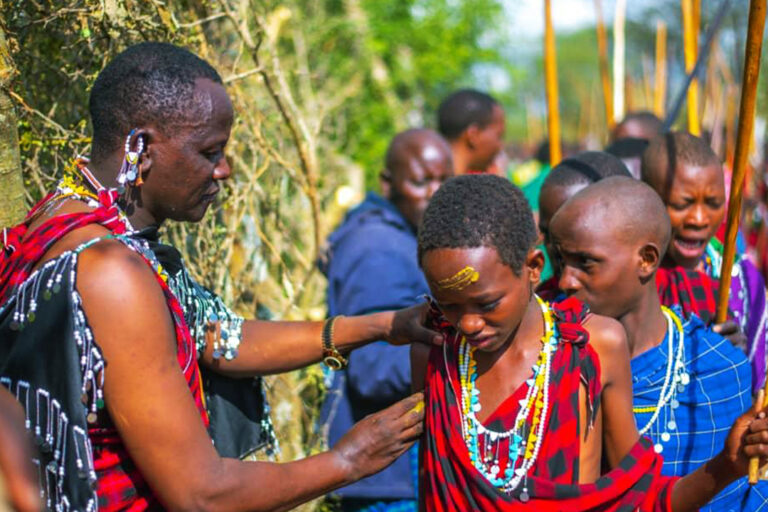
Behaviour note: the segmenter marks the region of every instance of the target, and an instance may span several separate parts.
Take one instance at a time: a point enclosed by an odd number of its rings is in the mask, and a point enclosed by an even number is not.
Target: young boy
[[[768,429],[768,421],[756,418],[756,409],[744,414],[735,423],[724,450],[710,462],[682,480],[660,476],[662,461],[647,439],[640,439],[628,404],[633,401],[627,340],[618,321],[595,315],[587,316],[584,304],[574,298],[551,306],[532,293],[544,260],[540,251],[534,248],[536,232],[531,211],[521,192],[507,181],[494,176],[463,176],[448,181],[433,197],[419,233],[419,259],[440,313],[438,324],[446,340],[445,347],[430,351],[412,350],[413,385],[425,388],[425,432],[422,447],[421,497],[426,510],[567,510],[571,511],[660,510],[696,510],[736,478],[745,474],[749,455],[768,452],[768,448],[758,444],[763,434],[744,434]],[[611,469],[606,474],[600,469],[603,460]]]
[[[553,268],[557,267],[556,255],[549,242],[548,227],[552,217],[564,202],[582,189],[606,177],[613,176],[631,176],[623,162],[618,158],[605,152],[593,151],[588,151],[579,153],[560,162],[547,176],[542,185],[538,200],[539,210],[538,226],[543,239],[547,257]],[[559,295],[557,270],[554,268],[552,277],[542,282],[536,291],[544,298],[550,300]]]
[[[547,178],[542,188],[539,199],[540,208],[539,229],[544,239],[544,244],[548,258],[557,265],[555,252],[549,241],[548,228],[552,217],[563,204],[581,190],[593,183],[610,176],[631,176],[624,164],[617,158],[605,152],[583,152],[560,163]],[[658,269],[656,276],[657,288],[662,304],[668,306],[679,306],[686,318],[694,313],[708,325],[714,321],[717,298],[717,287],[718,283],[700,271],[679,266],[670,266]],[[559,269],[552,277],[538,285],[537,292],[543,298],[551,300],[561,295],[559,287]],[[714,331],[729,337],[733,343],[742,345],[744,337],[743,333],[730,320],[722,324],[713,326]]]
[[[652,140],[642,159],[642,179],[656,191],[665,203],[671,221],[672,235],[668,251],[662,263],[664,267],[678,265],[688,269],[701,270],[715,279],[719,279],[722,260],[722,246],[715,236],[722,223],[727,208],[722,163],[703,140],[688,133],[672,132],[660,136]],[[747,258],[737,255],[734,265],[729,300],[729,309],[747,338],[746,351],[752,366],[753,392],[761,388],[765,379],[768,308],[766,302],[765,282],[757,269]]]
[[[633,388],[633,410],[641,434],[651,437],[656,452],[664,456],[663,475],[683,476],[714,457],[721,450],[733,421],[750,406],[751,372],[745,354],[708,328],[694,314],[686,321],[680,318],[680,309],[662,308],[656,288],[654,274],[665,252],[670,236],[670,222],[664,206],[656,193],[644,183],[627,178],[614,177],[603,180],[577,193],[560,208],[552,220],[550,234],[561,261],[560,288],[566,293],[588,303],[592,312],[617,319],[625,328],[630,351]],[[747,494],[747,483],[742,479],[728,487],[702,509],[708,511],[755,510],[768,494],[768,487],[763,483]]]

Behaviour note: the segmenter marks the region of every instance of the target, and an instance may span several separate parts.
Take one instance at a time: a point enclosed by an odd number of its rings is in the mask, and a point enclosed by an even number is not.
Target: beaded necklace
[[[655,433],[653,437],[655,441],[654,450],[660,454],[663,450],[663,444],[671,440],[671,433],[677,429],[674,412],[680,405],[677,394],[683,391],[690,381],[690,376],[685,368],[684,337],[683,327],[680,319],[673,311],[662,305],[662,311],[667,322],[667,335],[668,353],[665,377],[660,390],[657,405],[648,407],[633,407],[633,413],[653,413],[647,424],[638,432],[643,435],[653,428]],[[660,420],[663,411],[664,419]]]
[[[473,466],[500,491],[511,494],[527,476],[528,471],[534,466],[543,440],[548,415],[552,356],[557,347],[558,338],[549,305],[537,296],[535,296],[543,315],[545,332],[541,339],[542,347],[536,363],[532,368],[532,377],[526,380],[527,391],[524,399],[520,400],[520,408],[511,429],[499,432],[485,427],[477,418],[476,414],[481,410],[480,393],[476,386],[477,364],[474,358],[475,349],[462,337],[458,351],[458,369],[461,392],[459,400],[462,432]],[[499,455],[503,448],[503,444],[507,445],[508,457],[505,472],[501,472]],[[524,503],[530,499],[526,484],[518,497]]]
[[[99,207],[99,198],[98,194],[104,192],[110,193],[115,189],[106,189],[87,167],[89,161],[87,157],[83,156],[77,156],[74,161],[74,165],[79,171],[81,176],[90,187],[90,189],[82,180],[69,176],[65,176],[58,182],[54,199],[58,201],[67,198],[72,198],[83,202],[90,207],[95,208]],[[124,226],[127,232],[131,232],[135,231],[127,216],[120,206],[116,202],[115,207],[117,211],[119,219]]]

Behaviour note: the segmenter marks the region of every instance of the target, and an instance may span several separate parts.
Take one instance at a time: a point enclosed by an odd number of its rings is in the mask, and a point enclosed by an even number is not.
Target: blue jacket
[[[373,193],[369,193],[363,203],[348,213],[343,223],[329,238],[329,254],[323,270],[329,280],[327,296],[329,315],[354,315],[410,306],[420,302],[429,289],[418,264],[416,233],[392,203]],[[321,412],[321,420],[328,436],[330,446],[334,445],[352,425],[367,415],[382,409],[410,394],[410,369],[409,346],[396,347],[381,341],[353,351],[347,369],[332,374],[328,393]],[[382,499],[415,499],[415,450],[402,456],[382,472],[337,491],[339,495],[351,498]]]

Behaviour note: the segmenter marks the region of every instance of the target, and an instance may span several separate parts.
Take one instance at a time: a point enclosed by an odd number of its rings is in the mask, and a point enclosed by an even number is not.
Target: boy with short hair
[[[751,373],[747,359],[742,352],[722,337],[706,327],[698,317],[681,318],[680,309],[661,306],[655,283],[655,272],[665,252],[670,236],[670,223],[664,206],[656,193],[644,183],[627,178],[614,177],[603,180],[577,193],[558,210],[551,223],[551,238],[561,260],[560,288],[569,295],[589,303],[591,311],[617,319],[625,328],[630,350],[633,387],[633,410],[641,433],[653,439],[655,451],[665,456],[662,474],[683,476],[716,456],[721,449],[733,422],[750,405]],[[727,488],[701,510],[752,510],[768,496],[768,487],[763,484],[747,493],[747,483],[742,479]]]
[[[423,442],[421,496],[426,510],[586,510],[595,511],[636,510],[695,510],[745,471],[749,454],[768,452],[758,442],[760,436],[743,434],[768,428],[754,409],[738,418],[724,450],[708,464],[681,480],[660,476],[662,461],[646,438],[640,439],[628,404],[632,401],[629,358],[624,330],[614,319],[588,314],[585,305],[575,298],[551,306],[532,293],[544,260],[540,251],[534,248],[536,233],[531,210],[520,191],[504,179],[493,176],[463,176],[448,181],[432,198],[419,234],[419,259],[436,302],[435,320],[446,340],[443,348],[429,351],[412,350],[413,385],[425,388],[426,416]],[[603,460],[613,469],[602,473]]]
[[[712,150],[703,140],[685,132],[670,132],[652,140],[642,159],[642,179],[652,187],[664,201],[671,221],[672,235],[670,246],[661,265],[668,268],[678,265],[688,269],[701,270],[715,280],[719,280],[722,261],[722,243],[715,237],[726,213],[726,193],[722,164]],[[765,380],[768,330],[768,307],[764,280],[755,266],[744,256],[737,254],[734,264],[729,299],[729,309],[747,339],[746,351],[752,367],[753,393],[761,388]]]

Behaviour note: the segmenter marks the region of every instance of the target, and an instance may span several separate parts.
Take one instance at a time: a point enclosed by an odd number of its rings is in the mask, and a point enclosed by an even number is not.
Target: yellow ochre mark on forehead
[[[472,266],[466,266],[451,277],[438,281],[437,284],[440,289],[447,290],[462,290],[473,283],[479,280],[479,274]]]

